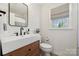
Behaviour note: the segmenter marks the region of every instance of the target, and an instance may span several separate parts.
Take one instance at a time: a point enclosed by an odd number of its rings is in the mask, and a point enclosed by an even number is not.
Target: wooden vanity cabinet
[[[37,41],[35,42],[30,44],[20,48],[13,51],[9,53],[5,54],[5,56],[39,56],[40,54],[40,52],[39,41]]]

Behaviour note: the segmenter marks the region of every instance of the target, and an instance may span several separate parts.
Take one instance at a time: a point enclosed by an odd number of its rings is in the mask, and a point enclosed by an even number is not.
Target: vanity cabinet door
[[[37,41],[35,42],[30,44],[18,49],[7,54],[4,55],[8,56],[39,56],[40,54],[39,41]]]
[[[39,56],[40,54],[39,42],[34,42],[36,43],[33,43],[27,46],[29,47],[26,47],[27,51],[28,51],[26,55],[29,56]]]

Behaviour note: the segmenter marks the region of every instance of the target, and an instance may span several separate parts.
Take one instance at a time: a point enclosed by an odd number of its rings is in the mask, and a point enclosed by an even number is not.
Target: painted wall
[[[29,8],[28,6],[29,12],[29,17],[28,15],[29,19],[29,27],[33,30],[37,29],[35,28],[40,28],[40,24],[41,14],[41,8],[40,4],[39,4],[31,3],[33,4],[28,4]]]
[[[50,21],[50,14],[49,13],[51,8],[54,8],[62,4],[59,3],[54,3],[50,4],[42,4],[42,7],[41,12],[42,10],[41,14],[42,12],[41,17],[42,17],[41,20],[41,27],[40,25],[41,29],[41,34],[43,39],[41,40],[45,41],[48,40],[49,37],[49,41],[50,43],[53,47],[52,53],[53,52],[58,55],[76,55],[77,41],[77,5],[75,4],[71,4],[72,6],[71,15],[71,19],[70,19],[72,26],[72,28],[70,29],[55,29],[57,30],[53,29],[50,30],[50,24],[51,26]]]

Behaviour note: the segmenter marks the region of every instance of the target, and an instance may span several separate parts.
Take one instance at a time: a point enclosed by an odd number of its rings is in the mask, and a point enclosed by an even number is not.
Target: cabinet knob
[[[28,51],[31,51],[31,49],[28,49]]]

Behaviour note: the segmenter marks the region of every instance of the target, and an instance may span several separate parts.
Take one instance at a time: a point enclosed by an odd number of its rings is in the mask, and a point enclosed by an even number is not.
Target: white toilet
[[[52,51],[52,46],[50,44],[46,43],[40,43],[40,49],[45,52],[46,57],[47,56],[50,56],[50,52]]]

